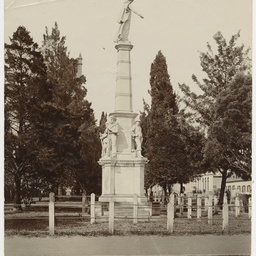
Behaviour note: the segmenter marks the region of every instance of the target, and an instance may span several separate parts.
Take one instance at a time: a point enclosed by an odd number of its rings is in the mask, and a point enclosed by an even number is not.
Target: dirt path
[[[96,237],[82,237],[78,236],[74,237],[39,238],[13,237],[5,237],[5,256],[48,256],[50,255],[57,256],[104,255],[250,255],[251,239],[249,235],[220,236],[212,235],[207,235],[201,236],[197,235],[195,236],[168,236],[164,237],[156,236],[128,236]]]

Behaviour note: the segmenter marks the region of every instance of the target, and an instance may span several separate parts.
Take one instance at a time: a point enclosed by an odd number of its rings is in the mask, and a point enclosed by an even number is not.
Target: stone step
[[[126,204],[123,208],[121,205],[117,205],[115,208],[114,213],[115,216],[126,217],[133,217],[133,208],[132,204],[129,208]],[[147,210],[143,208],[138,207],[138,217],[148,217],[150,214],[149,210]],[[103,215],[106,216],[110,215],[109,214],[108,208],[103,211]]]
[[[131,218],[133,217],[133,213],[115,213],[115,215],[113,216],[118,217],[124,217]],[[141,214],[141,213],[139,214],[138,212],[138,218],[142,217],[146,218],[144,217],[149,217],[149,213],[148,212]],[[103,216],[105,216],[105,217],[109,216],[109,212],[107,211],[105,211]]]

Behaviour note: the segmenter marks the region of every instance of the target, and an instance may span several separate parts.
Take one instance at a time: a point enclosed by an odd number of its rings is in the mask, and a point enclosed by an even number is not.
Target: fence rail
[[[181,219],[200,222],[204,219],[208,225],[212,225],[217,220],[213,218],[217,214],[222,213],[221,217],[217,221],[222,221],[222,229],[223,233],[227,229],[232,215],[236,218],[241,215],[242,207],[243,207],[238,197],[235,199],[234,204],[228,204],[225,196],[224,202],[221,208],[217,205],[216,197],[211,195],[207,197],[199,195],[197,196],[187,196],[171,194],[168,199],[168,203],[165,207],[161,207],[159,203],[154,202],[151,204],[143,204],[138,201],[138,196],[135,194],[133,198],[133,202],[125,203],[116,202],[112,199],[108,202],[103,203],[96,201],[96,197],[94,193],[89,197],[84,194],[81,196],[75,196],[81,199],[76,202],[64,201],[57,201],[56,198],[70,198],[67,196],[55,196],[54,193],[50,193],[48,202],[38,204],[48,208],[48,216],[30,217],[30,219],[44,219],[48,218],[49,222],[49,233],[51,236],[55,234],[55,225],[56,218],[82,218],[87,212],[87,218],[90,218],[90,223],[93,224],[102,221],[108,221],[108,230],[111,235],[115,232],[115,221],[124,219],[132,221],[135,226],[141,221],[152,221],[161,219],[166,221],[166,230],[169,234],[174,232],[174,224]],[[65,207],[77,209],[81,208],[81,215],[77,216],[61,216],[56,213],[56,208],[65,208]],[[248,205],[248,218],[251,219],[251,198],[249,198]]]
[[[172,193],[169,198],[169,202],[166,207],[166,217],[161,217],[167,220],[167,230],[170,234],[174,232],[174,224],[176,217],[177,219],[176,213],[184,214],[185,209],[187,213],[187,218],[192,220],[196,217],[197,221],[202,219],[202,211],[206,212],[206,216],[209,225],[213,225],[213,215],[217,210],[217,200],[210,195],[209,197],[195,196],[186,197],[182,196],[175,196]],[[140,217],[138,213],[140,208],[148,208],[144,205],[140,205],[138,201],[138,197],[135,193],[132,203],[126,203],[120,204],[111,199],[109,203],[105,203],[108,207],[108,216],[97,216],[96,211],[96,206],[102,207],[102,204],[97,204],[95,200],[95,194],[91,194],[90,205],[90,214],[91,224],[97,223],[97,219],[104,219],[109,221],[108,229],[110,234],[113,234],[115,230],[114,228],[115,220],[122,219],[132,219],[134,224],[137,224],[139,220],[149,220],[153,217],[152,215],[144,216]],[[241,211],[241,207],[240,203],[238,199],[235,200],[235,204],[228,204],[226,197],[222,206],[222,229],[224,232],[227,228],[229,223],[229,210],[234,207],[235,214],[235,218],[239,216]],[[54,217],[54,212],[52,209],[50,213],[50,208],[51,200],[49,203],[49,217],[50,235],[54,234],[54,223],[52,219],[50,227],[50,219]],[[132,209],[132,215],[129,217],[125,216],[118,216],[115,211],[121,210],[127,211]],[[248,217],[251,218],[251,199],[249,199],[248,213]],[[196,211],[196,216],[192,217],[192,211]],[[193,206],[193,199],[196,199],[196,205]],[[158,209],[160,208],[152,205],[152,209]],[[203,200],[204,204],[201,204]]]

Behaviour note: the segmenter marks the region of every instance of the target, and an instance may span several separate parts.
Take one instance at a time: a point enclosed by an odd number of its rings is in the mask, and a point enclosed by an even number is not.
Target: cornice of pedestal
[[[119,159],[115,157],[103,157],[97,162],[102,166],[111,166],[122,167],[126,167],[131,166],[129,167],[136,166],[140,166],[144,167],[144,165],[148,163],[148,159],[144,157],[133,158],[129,159]]]
[[[124,50],[128,51],[126,50],[130,51],[133,47],[133,46],[130,41],[122,41],[118,42],[115,46],[115,47],[118,51],[120,50]]]
[[[98,165],[104,166],[108,165],[109,166],[115,166],[117,161],[117,158],[115,157],[104,157],[100,158],[98,162],[100,164]]]
[[[116,111],[114,112],[109,114],[109,116],[113,116],[117,118],[129,118],[134,119],[136,118],[138,114],[137,113],[129,112],[122,111],[118,112],[120,111]]]

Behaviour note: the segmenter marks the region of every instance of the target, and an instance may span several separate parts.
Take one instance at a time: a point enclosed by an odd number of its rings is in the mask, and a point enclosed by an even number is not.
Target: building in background
[[[252,180],[243,180],[243,179],[239,177],[234,174],[229,178],[227,179],[226,184],[226,191],[230,191],[230,193],[231,199],[235,197],[239,194],[251,195]]]
[[[207,173],[201,176],[196,178],[192,181],[183,185],[183,191],[185,194],[190,193],[194,193],[217,194],[220,189],[221,185],[221,179],[222,177],[220,173],[215,173],[215,174],[211,172],[207,172]],[[180,191],[180,184],[175,184],[173,187],[173,191],[177,193],[181,192]]]
[[[210,194],[219,196],[221,187],[222,175],[218,172],[214,173],[208,172],[202,176],[196,178],[192,181],[183,185],[183,191],[185,195],[192,194],[196,194],[201,193],[205,195],[209,195]],[[240,195],[245,195],[250,196],[251,194],[252,180],[244,180],[234,174],[231,177],[227,178],[225,190],[229,201],[233,201],[236,196]],[[151,188],[147,190],[147,194],[148,200],[155,201],[161,201],[162,196],[163,192],[162,186],[156,185]],[[180,194],[180,184],[173,184],[172,191],[177,194]],[[167,191],[167,195],[170,193]]]

